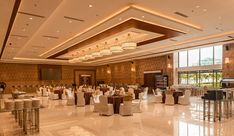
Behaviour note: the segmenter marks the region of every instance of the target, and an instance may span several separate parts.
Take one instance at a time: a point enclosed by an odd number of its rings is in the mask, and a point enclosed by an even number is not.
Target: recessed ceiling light
[[[48,38],[46,39],[50,40],[50,38]]]
[[[204,12],[208,11],[206,10],[208,9],[203,9]]]
[[[123,18],[119,18],[119,21],[123,20],[121,19]]]
[[[221,15],[220,17],[219,15],[218,19],[222,19]]]
[[[56,32],[60,32],[58,29]]]
[[[72,20],[69,20],[69,23],[72,23]]]
[[[34,18],[31,17],[28,19],[32,20]]]
[[[92,8],[93,6],[94,5],[89,5],[89,8]]]
[[[199,4],[198,6],[197,4],[196,8],[200,8]]]
[[[145,16],[142,16],[142,18],[145,18]]]

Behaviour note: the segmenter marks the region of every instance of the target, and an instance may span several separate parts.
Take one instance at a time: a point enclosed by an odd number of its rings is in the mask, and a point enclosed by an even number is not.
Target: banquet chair
[[[39,88],[36,92],[36,93],[38,97],[42,96],[42,90],[40,89]]]
[[[93,103],[92,101],[94,107],[93,112],[99,112],[100,107],[100,103],[99,99],[100,95],[91,95],[93,96],[92,99]]]
[[[134,90],[133,88],[129,88],[128,91],[130,93],[131,93],[133,101],[135,99],[135,95]]]
[[[153,98],[154,96],[154,102],[159,103],[163,102],[162,101],[162,97],[161,93],[157,88],[156,90],[152,90],[154,95]]]
[[[185,90],[185,94],[183,96],[179,96],[179,98],[178,103],[181,104],[185,105],[189,105],[190,103],[189,97],[191,96],[191,91],[189,90]]]
[[[62,100],[66,100],[67,98],[65,91],[63,91],[62,98]]]
[[[55,100],[59,99],[59,98],[58,94],[56,94],[53,92],[52,91],[49,95],[49,97],[51,100]]]
[[[174,105],[174,98],[172,94],[166,94],[166,98],[165,103],[167,105]]]
[[[124,87],[120,87],[120,91],[125,91]]]
[[[143,91],[144,95],[143,96],[143,100],[146,100],[147,99],[148,91],[148,87],[145,87]]]
[[[48,107],[48,101],[49,103],[48,97],[41,97],[41,102],[40,107],[44,107],[42,108]]]
[[[43,97],[47,97],[48,95],[48,93],[47,88],[43,88],[42,92],[43,90]]]
[[[132,101],[123,101],[123,102],[120,106],[120,110],[119,108],[120,112],[119,110],[120,115],[125,116],[132,115]]]
[[[74,94],[70,91],[72,90],[66,89],[67,95],[67,105],[70,106],[75,105],[75,101]]]
[[[84,92],[78,91],[77,94],[77,106],[85,106]]]
[[[132,112],[135,113],[140,113],[141,111],[141,104],[143,97],[144,93],[142,92],[143,93],[139,93],[139,100],[136,100],[132,101]]]
[[[99,97],[100,101],[99,114],[100,115],[108,115],[109,116],[114,114],[113,104],[108,104],[108,100],[106,96],[101,96]]]
[[[109,91],[113,91],[114,89],[111,85],[109,88]]]

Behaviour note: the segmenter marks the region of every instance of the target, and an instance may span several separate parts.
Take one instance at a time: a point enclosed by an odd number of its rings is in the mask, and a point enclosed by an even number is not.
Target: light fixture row
[[[105,56],[112,55],[114,53],[120,53],[124,51],[125,50],[129,50],[136,49],[137,45],[137,43],[133,42],[126,42],[121,45],[118,45],[112,46],[109,48],[108,48],[98,51],[91,53],[75,58],[69,60],[69,63],[74,63],[81,62],[97,58]]]

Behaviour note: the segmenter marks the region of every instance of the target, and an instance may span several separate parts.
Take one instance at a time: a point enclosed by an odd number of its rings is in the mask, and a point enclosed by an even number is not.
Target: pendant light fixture
[[[115,41],[116,41],[116,45],[110,47],[110,51],[114,53],[118,53],[123,52],[123,50],[121,46],[119,45],[118,44],[118,38],[116,38]]]
[[[122,48],[125,50],[136,49],[137,45],[136,43],[131,41],[131,36],[129,32],[127,38],[128,36],[128,38],[127,42],[126,42],[122,44]]]
[[[100,51],[100,54],[104,56],[107,55],[111,55],[112,53],[109,49],[105,48],[107,47],[107,42],[105,42],[104,49]]]

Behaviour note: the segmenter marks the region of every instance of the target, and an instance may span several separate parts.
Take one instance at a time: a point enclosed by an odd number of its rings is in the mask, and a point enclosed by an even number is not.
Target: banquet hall
[[[233,100],[234,96],[234,24],[232,20],[234,16],[233,0],[220,1],[216,0],[180,0],[176,1],[166,0],[0,0],[0,132],[0,136],[146,136],[234,136]]]

